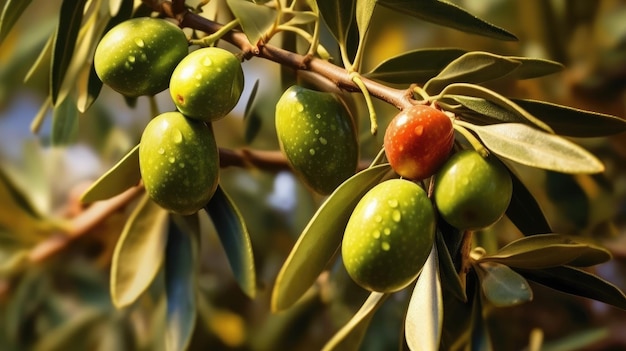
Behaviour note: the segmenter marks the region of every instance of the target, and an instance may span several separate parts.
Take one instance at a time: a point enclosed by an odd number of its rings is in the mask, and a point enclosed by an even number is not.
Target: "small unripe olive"
[[[384,292],[392,292],[404,288],[414,280],[421,270],[432,248],[436,225],[433,207],[425,191],[415,183],[402,179],[391,179],[378,184],[364,195],[355,208],[347,224],[342,244],[342,255],[347,272],[357,284],[371,291]]]
[[[151,199],[167,210],[186,215],[195,213],[205,205],[211,198],[216,190],[219,176],[219,155],[213,132],[210,126],[203,122],[190,119],[178,112],[166,112],[156,117],[148,123],[143,132],[139,148],[139,159],[141,175],[147,192]]]
[[[129,19],[117,25],[105,34],[99,42],[94,55],[94,65],[96,73],[102,82],[122,94],[132,97],[144,95],[153,95],[162,91],[168,87],[170,77],[175,67],[188,53],[188,42],[185,34],[180,28],[167,20],[147,17]]]
[[[437,174],[435,179],[434,200],[440,214],[448,223],[460,229],[473,230],[483,228],[493,224],[502,217],[509,205],[512,195],[512,183],[511,178],[505,166],[493,156],[485,157],[473,150],[463,150],[453,155],[442,167]]]

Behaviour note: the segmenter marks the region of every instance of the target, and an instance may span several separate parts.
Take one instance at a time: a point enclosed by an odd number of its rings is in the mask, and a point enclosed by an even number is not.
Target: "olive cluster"
[[[94,59],[95,70],[102,82],[118,92],[130,97],[158,94],[168,88],[177,110],[161,114],[153,118],[144,129],[139,145],[139,161],[142,178],[147,192],[154,201],[170,211],[182,214],[191,214],[202,208],[210,199],[216,190],[219,177],[219,155],[211,123],[226,116],[237,104],[244,87],[244,77],[240,60],[228,51],[217,47],[201,48],[189,53],[188,40],[182,29],[167,20],[148,17],[129,19],[117,25],[104,35],[96,49]]]

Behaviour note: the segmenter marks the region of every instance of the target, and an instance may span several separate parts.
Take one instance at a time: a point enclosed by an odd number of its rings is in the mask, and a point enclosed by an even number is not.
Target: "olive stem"
[[[378,153],[374,159],[371,163],[369,167],[369,168],[373,167],[381,162],[385,156],[385,150],[386,149],[382,148],[381,149]]]
[[[378,129],[377,118],[376,114],[371,97],[367,88],[363,82],[360,75],[356,72],[351,73],[352,80],[360,89],[364,97],[369,112],[370,126],[371,124],[370,131],[372,135],[376,135]]]

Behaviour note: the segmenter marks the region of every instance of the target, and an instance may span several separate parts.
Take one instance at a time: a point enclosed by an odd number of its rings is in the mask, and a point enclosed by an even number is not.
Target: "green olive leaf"
[[[356,0],[356,5],[355,9],[356,21],[357,26],[359,35],[358,46],[360,47],[359,51],[362,51],[365,44],[365,40],[373,13],[375,7],[378,0]],[[358,62],[357,65],[361,65]]]
[[[490,124],[506,122],[528,123],[527,119],[523,117],[519,114],[498,104],[492,102],[486,99],[469,96],[457,95],[446,95],[447,98],[450,98],[459,103],[463,106],[470,110],[469,113],[462,113],[463,119],[472,122],[482,122],[482,124]]]
[[[339,350],[344,351],[352,350],[356,351],[357,350],[371,320],[374,314],[386,299],[390,295],[377,292],[372,292],[361,307],[346,325],[345,325],[326,343],[322,349],[322,351],[326,351]],[[350,340],[353,344],[347,346],[344,342],[348,337],[353,335],[357,336],[355,341],[354,339]]]
[[[28,6],[31,4],[32,0],[7,0],[4,4],[0,18],[0,44],[1,46],[4,40],[15,24],[22,15]]]
[[[37,72],[45,67],[49,68],[50,61],[52,56],[52,52],[54,40],[54,35],[50,35],[47,40],[40,52],[37,58],[28,71],[24,77],[23,81],[28,82]]]
[[[274,24],[278,13],[273,9],[267,6],[260,5],[244,0],[226,0],[226,2],[233,14],[240,22],[243,31],[252,45],[256,45],[259,41],[268,31]]]
[[[199,242],[199,226],[197,212],[195,215],[183,217],[178,215],[173,215],[169,227],[164,265],[164,274],[167,305],[165,339],[166,350],[185,350],[188,346],[194,330],[196,319],[196,289]]]
[[[356,0],[317,0],[316,2],[323,19],[334,37],[340,45],[346,45],[348,40],[348,33],[352,24],[355,10],[355,6]]]
[[[230,266],[239,285],[245,294],[254,299],[256,292],[256,277],[254,260],[252,247],[247,227],[244,219],[236,205],[219,184],[213,196],[205,208],[213,223],[227,256]]]
[[[612,334],[611,328],[607,326],[602,326],[600,327],[592,328],[584,330],[579,330],[573,331],[571,335],[568,335],[558,339],[548,341],[540,345],[540,351],[546,351],[571,350],[591,349],[595,346],[599,345],[604,340],[609,340]]]
[[[502,56],[486,52],[475,51],[466,53],[451,62],[436,76],[430,79],[423,87],[426,92],[432,95],[439,93],[449,84],[458,82],[467,83],[480,83],[502,77],[512,72],[520,66],[521,62]]]
[[[557,134],[566,136],[579,137],[599,137],[617,134],[626,131],[626,120],[615,116],[589,111],[574,108],[546,102],[526,99],[511,99],[518,105],[533,115],[542,120],[551,126]]]
[[[506,265],[493,262],[476,264],[476,271],[479,277],[482,286],[482,290],[485,297],[490,303],[497,307],[506,307],[518,305],[532,300],[533,296],[532,290],[525,278],[507,266]]]
[[[127,189],[138,184],[141,178],[139,166],[139,145],[136,145],[117,163],[97,180],[81,195],[81,203],[89,203],[110,198],[121,193]]]
[[[521,238],[508,244],[493,254],[481,257],[479,262],[495,262],[513,267],[532,269],[536,269],[566,265],[585,266],[589,266],[599,264],[610,260],[611,256],[609,251],[596,245],[579,241],[574,237],[566,235],[556,234],[540,234]]]
[[[443,322],[443,309],[442,290],[439,272],[438,253],[437,246],[433,245],[431,252],[417,280],[411,296],[405,320],[405,338],[410,350],[435,350],[439,349],[442,332]]]
[[[54,351],[59,350],[82,349],[89,347],[89,335],[101,324],[106,321],[107,315],[106,311],[100,309],[88,308],[78,310],[68,319],[61,323],[56,327],[46,333],[43,337],[38,340],[32,348],[33,351]]]
[[[489,351],[493,350],[491,338],[485,315],[483,313],[484,309],[480,284],[476,283],[475,286],[475,290],[473,293],[473,300],[471,310],[471,324],[469,328],[470,332],[470,350],[483,351]]]
[[[524,165],[563,173],[580,174],[587,174],[598,173],[604,171],[604,166],[600,160],[580,146],[558,135],[550,134],[520,123],[502,123],[493,125],[481,126],[473,125],[469,128],[475,132],[490,151],[498,155]]]
[[[51,141],[54,146],[63,146],[73,143],[78,137],[78,124],[79,112],[72,98],[68,96],[59,104],[54,107],[52,119],[52,124]]]
[[[245,127],[244,136],[246,143],[250,144],[258,134],[261,128],[262,122],[261,118],[254,108],[253,109],[259,83],[259,80],[257,79],[252,87],[251,92],[248,98],[244,112],[244,119]]]
[[[50,94],[53,105],[57,105],[57,100],[67,71],[69,67],[77,40],[83,17],[84,7],[87,0],[64,0],[61,5],[60,18],[54,36],[53,52],[50,75]]]
[[[500,40],[512,41],[516,41],[517,37],[511,33],[503,29],[485,21],[469,13],[457,5],[447,1],[437,0],[424,0],[420,1],[406,0],[379,0],[379,4],[397,11],[401,13],[406,14],[437,24],[469,33],[476,34]]]
[[[112,260],[110,283],[112,301],[117,308],[123,308],[135,302],[151,283],[154,279],[161,266],[167,240],[167,228],[168,212],[150,199],[145,193],[143,197],[131,214],[115,247]]]
[[[448,289],[452,293],[454,297],[464,302],[467,302],[467,295],[464,287],[459,275],[456,270],[451,255],[443,238],[443,234],[438,230],[434,240],[437,247],[437,256],[439,264],[439,270],[443,287]]]
[[[294,304],[313,284],[337,250],[341,242],[345,227],[354,208],[362,196],[380,181],[390,169],[389,164],[383,164],[361,171],[342,183],[325,201],[320,207],[304,229],[278,274],[273,291],[271,304],[273,311],[283,310]]]
[[[512,198],[506,211],[506,215],[511,222],[525,235],[529,235],[551,233],[552,229],[547,221],[543,212],[537,201],[533,195],[510,167],[507,168],[511,177],[513,189],[512,194]]]
[[[574,295],[592,299],[626,310],[626,295],[617,287],[611,283],[593,274],[584,271],[580,269],[568,266],[561,266],[539,269],[527,269],[515,268],[516,271],[528,279],[553,289]]]
[[[283,9],[282,15],[290,15],[290,19],[283,24],[286,25],[301,25],[311,23],[316,21],[319,17],[315,10],[311,11],[295,11]]]
[[[521,80],[541,77],[562,71],[564,68],[563,64],[555,61],[545,59],[513,56],[506,56],[509,58],[521,62],[521,65],[508,76],[506,78],[518,79]]]
[[[422,84],[435,76],[451,62],[467,52],[465,50],[454,48],[433,48],[431,49],[419,49],[408,51],[396,56],[387,59],[380,63],[364,76],[368,78],[395,84],[409,84],[413,83]]]

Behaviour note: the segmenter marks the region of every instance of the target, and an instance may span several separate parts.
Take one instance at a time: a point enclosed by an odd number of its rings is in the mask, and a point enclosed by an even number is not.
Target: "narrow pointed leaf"
[[[372,292],[362,306],[346,325],[339,330],[323,347],[321,351],[328,351],[337,350],[346,351],[353,350],[355,351],[359,349],[360,342],[374,314],[386,299],[389,295],[377,292]],[[348,337],[353,335],[357,335],[358,336],[355,344],[348,345],[344,344]]]
[[[515,268],[515,270],[528,279],[551,288],[557,290],[574,295],[592,299],[612,305],[621,309],[626,310],[626,296],[621,290],[611,283],[597,276],[574,267],[566,266],[561,266],[536,270]]]
[[[575,265],[588,266],[602,263],[607,261],[611,258],[611,254],[605,249],[593,244],[577,241],[576,238],[567,235],[553,234],[541,234],[527,237],[516,240],[503,247],[495,253],[490,255],[481,257],[480,262],[497,262],[509,266],[514,267],[534,269],[552,267],[564,265]]]
[[[332,34],[340,45],[344,45],[347,43],[348,33],[354,16],[356,0],[317,0],[317,5],[325,23],[326,23]]]
[[[440,279],[437,246],[433,245],[431,252],[421,272],[413,291],[409,304],[405,322],[405,336],[407,344],[412,351],[427,350],[435,350],[439,349],[442,332],[443,322],[443,305],[441,284]]]
[[[413,83],[422,84],[438,74],[451,62],[467,52],[465,50],[454,48],[434,48],[432,49],[418,49],[406,52],[388,59],[380,63],[368,73],[364,74],[368,78],[396,84],[409,84]]]
[[[488,124],[507,122],[527,123],[528,121],[517,113],[485,99],[470,96],[456,95],[446,95],[478,115],[474,117],[474,113],[470,114],[471,119],[463,118],[463,119],[471,121],[476,120]]]
[[[50,60],[51,60],[53,46],[54,40],[54,34],[50,35],[48,39],[44,45],[37,58],[28,71],[24,77],[24,82],[28,82],[38,71],[45,68],[49,69]]]
[[[473,300],[471,314],[470,341],[470,346],[469,350],[474,351],[489,351],[493,350],[490,333],[483,313],[483,307],[482,296],[480,288],[480,285],[477,285]]]
[[[507,78],[520,79],[528,79],[541,77],[562,71],[564,68],[563,64],[555,61],[545,59],[513,56],[507,56],[511,59],[521,62],[521,65]]]
[[[98,324],[105,322],[107,315],[105,311],[94,309],[82,309],[77,311],[71,318],[53,329],[45,333],[43,337],[39,339],[32,349],[34,351],[52,351],[61,350],[82,349],[88,347],[89,334],[97,328]]]
[[[601,137],[620,133],[626,131],[626,120],[615,116],[579,109],[541,101],[522,99],[513,99],[514,102],[527,111],[551,126],[557,134],[566,136],[579,137]]]
[[[452,83],[480,83],[499,78],[504,76],[510,73],[520,66],[521,62],[505,57],[486,52],[469,52],[459,57],[446,66],[439,74],[431,79],[424,85],[424,89],[432,95],[439,93],[448,85]]]
[[[446,1],[428,0],[417,1],[411,0],[379,0],[380,4],[395,10],[401,13],[406,14],[437,24],[466,32],[480,35],[496,39],[510,41],[516,41],[517,37],[511,33],[499,27],[485,21],[469,13],[460,7],[452,3]]]
[[[256,277],[253,253],[250,239],[247,227],[241,214],[232,199],[226,194],[221,186],[218,186],[217,190],[205,208],[211,219],[226,253],[230,266],[239,285],[245,294],[252,298],[256,295]]]
[[[198,232],[188,229],[185,220],[198,220],[197,214],[187,219],[178,216],[169,226],[168,236],[164,262],[166,299],[167,303],[165,340],[166,350],[176,351],[187,349],[194,330],[196,319],[196,301],[195,297],[198,261]]]
[[[464,287],[454,265],[452,258],[443,238],[442,233],[438,231],[435,238],[435,243],[437,246],[437,256],[439,264],[439,270],[443,287],[448,289],[452,293],[454,297],[464,302],[467,302],[467,295]]]
[[[244,0],[226,0],[227,3],[233,14],[239,21],[243,31],[252,45],[256,45],[259,41],[268,31],[272,26],[276,20],[277,12],[273,9],[269,7],[257,4]]]
[[[129,188],[138,184],[141,178],[139,166],[139,145],[137,145],[132,149],[116,164],[91,185],[81,196],[81,202],[86,203],[90,203],[95,201],[104,200],[119,194]]]
[[[117,243],[113,254],[111,270],[111,295],[114,305],[119,308],[133,304],[152,282],[161,266],[167,240],[167,228],[168,212],[152,201],[146,193],[129,218]]]
[[[546,342],[541,345],[540,351],[557,351],[580,350],[597,348],[599,344],[602,345],[601,340],[610,340],[613,333],[609,326],[603,326],[584,330],[576,330],[570,335],[554,340]]]
[[[4,4],[0,18],[0,44],[1,46],[4,40],[15,24],[29,5],[31,4],[32,0],[7,0]]]
[[[356,0],[356,19],[361,45],[363,41],[369,28],[369,26],[377,0]]]
[[[54,37],[54,45],[51,68],[50,91],[53,105],[56,105],[58,96],[62,86],[65,75],[69,67],[77,40],[83,16],[84,6],[87,0],[64,0],[61,6],[60,16],[57,28]]]
[[[245,128],[244,137],[247,144],[251,143],[257,135],[261,128],[262,121],[261,117],[257,114],[253,108],[259,84],[259,80],[257,79],[253,86],[250,94],[244,111],[244,116]]]
[[[360,199],[365,193],[379,182],[390,169],[389,164],[383,164],[361,171],[344,182],[332,193],[320,207],[304,229],[278,274],[272,296],[272,310],[277,311],[287,308],[294,304],[313,284],[334,254],[341,242],[344,230],[352,211]]]
[[[604,171],[604,165],[595,156],[576,144],[560,136],[543,132],[524,124],[514,123],[502,123],[485,126],[476,126],[470,127],[479,137],[488,149],[498,155],[524,165],[563,173],[580,174],[587,174],[598,173]]]
[[[73,143],[78,137],[78,122],[79,114],[76,106],[73,100],[68,96],[64,101],[54,107],[52,119],[52,124],[51,141],[54,146],[63,146]]]
[[[477,272],[480,278],[483,294],[490,303],[497,307],[506,307],[518,305],[532,300],[533,296],[532,290],[525,278],[504,264],[494,263],[484,263],[478,265]]]
[[[509,169],[510,174],[513,186],[512,198],[506,211],[506,215],[511,222],[525,235],[529,235],[551,233],[552,229],[547,221],[543,212],[537,201],[534,197],[515,173]]]

